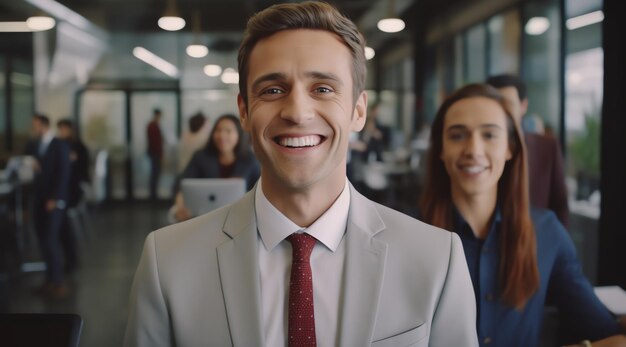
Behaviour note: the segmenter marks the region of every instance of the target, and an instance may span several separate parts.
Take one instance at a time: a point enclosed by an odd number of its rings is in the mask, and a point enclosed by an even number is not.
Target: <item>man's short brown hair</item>
[[[239,79],[239,92],[247,105],[247,79],[249,71],[249,60],[251,52],[258,41],[283,30],[296,29],[310,29],[327,31],[337,35],[350,51],[353,59],[352,75],[353,81],[353,100],[355,101],[359,94],[365,89],[366,69],[366,61],[364,53],[365,40],[353,22],[342,14],[334,7],[324,2],[308,1],[300,3],[290,3],[274,5],[256,14],[248,21],[243,40],[239,49],[238,61]]]

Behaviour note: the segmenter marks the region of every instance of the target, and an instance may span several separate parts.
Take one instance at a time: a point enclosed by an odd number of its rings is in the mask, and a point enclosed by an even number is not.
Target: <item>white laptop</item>
[[[242,178],[206,178],[202,179],[182,179],[181,184],[181,190],[185,206],[188,208],[192,215],[197,216],[208,212],[231,203],[242,197],[246,192],[246,181]]]
[[[35,164],[36,160],[34,157],[30,156],[22,155],[16,156],[11,156],[8,161],[5,168],[0,173],[0,180],[8,180],[15,173],[19,179],[23,183],[28,183],[32,181],[34,177]]]

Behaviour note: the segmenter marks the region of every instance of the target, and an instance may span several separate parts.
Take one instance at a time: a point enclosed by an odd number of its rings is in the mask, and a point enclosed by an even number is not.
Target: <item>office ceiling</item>
[[[157,26],[157,19],[162,16],[168,6],[173,2],[179,13],[188,23],[182,31],[221,32],[243,32],[247,19],[253,14],[277,2],[268,0],[55,0],[60,3],[83,16],[101,28],[109,32],[123,31],[128,32],[153,32],[162,30]],[[22,20],[26,18],[19,18],[37,13],[38,9],[29,3],[34,1],[16,0],[0,0],[0,20]],[[329,0],[352,19],[356,21],[376,3],[381,0]],[[402,0],[397,0],[396,3],[402,3]]]

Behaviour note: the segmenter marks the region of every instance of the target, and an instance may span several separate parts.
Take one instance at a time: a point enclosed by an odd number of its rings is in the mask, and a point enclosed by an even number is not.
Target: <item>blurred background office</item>
[[[77,312],[86,320],[81,343],[86,346],[119,346],[126,319],[126,299],[144,237],[149,231],[167,224],[167,211],[173,201],[173,189],[178,174],[180,142],[193,115],[204,114],[209,130],[218,115],[237,112],[237,51],[247,19],[255,12],[276,2],[261,0],[0,0],[0,170],[0,312]],[[421,189],[429,126],[444,96],[464,84],[485,81],[489,76],[501,74],[519,75],[526,83],[529,106],[524,125],[528,132],[540,132],[557,140],[562,150],[569,209],[569,230],[583,264],[584,273],[594,285],[619,285],[626,289],[626,269],[623,256],[626,240],[621,214],[626,188],[626,161],[622,150],[626,147],[626,128],[621,91],[626,78],[623,36],[626,29],[613,0],[335,0],[330,1],[357,23],[367,40],[368,74],[367,85],[370,105],[376,105],[376,126],[385,130],[384,140],[377,143],[375,155],[360,156],[350,172],[356,186],[375,200],[404,212],[415,208]],[[47,114],[53,124],[68,117],[89,151],[89,184],[84,184],[82,223],[73,223],[80,250],[80,266],[70,275],[68,296],[60,301],[38,295],[33,290],[43,279],[41,258],[37,251],[30,205],[32,186],[25,159],[19,161],[28,142],[32,116],[38,112]],[[150,166],[146,130],[154,109],[162,110],[159,125],[163,140],[163,155],[155,202],[150,198]]]

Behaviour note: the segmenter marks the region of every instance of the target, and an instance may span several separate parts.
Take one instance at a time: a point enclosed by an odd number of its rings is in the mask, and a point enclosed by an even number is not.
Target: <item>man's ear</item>
[[[250,130],[250,123],[248,115],[247,110],[246,102],[244,101],[242,96],[238,93],[237,100],[238,108],[240,117],[240,121],[243,129],[247,132],[251,131]]]
[[[367,107],[368,99],[366,91],[362,91],[360,95],[358,96],[353,113],[351,125],[351,130],[357,132],[361,131],[365,125],[367,112]]]

